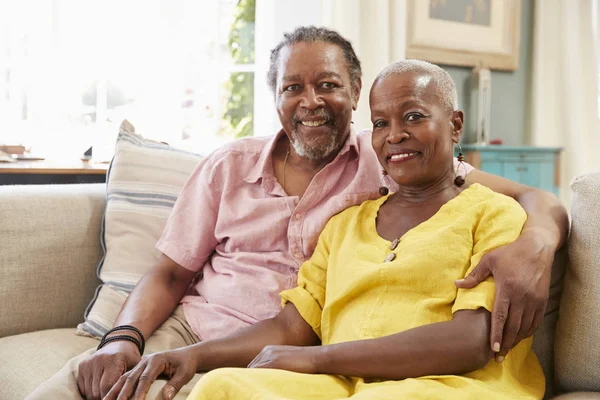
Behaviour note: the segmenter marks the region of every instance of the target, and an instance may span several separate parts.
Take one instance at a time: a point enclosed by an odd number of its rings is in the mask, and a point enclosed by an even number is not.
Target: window
[[[103,150],[109,159],[119,127],[124,118],[128,118],[142,135],[201,153],[207,153],[233,138],[253,135],[254,111],[254,38],[255,0],[105,0],[100,2],[92,0],[21,0],[0,3],[0,142],[21,143],[32,147],[32,152],[43,155],[77,157],[93,143],[95,157]]]

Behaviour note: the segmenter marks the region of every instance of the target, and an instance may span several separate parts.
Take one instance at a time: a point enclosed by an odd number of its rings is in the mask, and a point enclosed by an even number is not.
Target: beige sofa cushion
[[[574,179],[571,184],[573,195],[571,214],[572,218],[572,226],[569,241],[569,264],[565,275],[563,296],[561,302],[556,341],[555,358],[557,384],[563,391],[600,391],[600,185],[600,171],[584,175]]]
[[[83,320],[83,313],[99,283],[95,271],[102,254],[99,242],[105,202],[105,186],[101,184],[86,185],[49,185],[1,186],[0,194],[0,337],[44,329],[73,327]]]
[[[78,334],[99,337],[112,327],[115,319],[128,295],[139,280],[158,260],[160,253],[155,247],[178,195],[187,179],[200,160],[200,155],[175,149],[166,144],[148,140],[135,133],[134,127],[128,122],[124,120],[118,137],[114,157],[108,173],[107,186],[107,200],[104,218],[102,242],[105,250],[103,259],[99,267],[99,276],[103,283],[86,312],[86,321],[78,326]]]
[[[85,337],[76,336],[74,328],[68,329],[58,329],[34,332],[2,338],[0,340],[0,383],[0,399],[23,399],[39,385],[56,373],[70,359],[93,347],[98,345],[98,340]]]

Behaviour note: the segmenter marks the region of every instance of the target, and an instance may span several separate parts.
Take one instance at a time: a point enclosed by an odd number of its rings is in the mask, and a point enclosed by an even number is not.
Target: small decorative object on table
[[[481,67],[477,67],[472,70],[470,101],[470,108],[468,111],[467,136],[467,142],[479,145],[484,145],[489,144],[490,132],[491,125],[490,121],[491,117],[491,71],[487,68]]]
[[[25,153],[26,149],[23,145],[19,145],[0,144],[0,152],[3,152],[9,154],[23,155]]]

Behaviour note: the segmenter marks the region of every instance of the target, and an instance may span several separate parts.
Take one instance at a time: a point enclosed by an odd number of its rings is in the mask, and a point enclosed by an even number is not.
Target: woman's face
[[[446,110],[441,104],[436,83],[429,74],[415,73],[392,74],[376,81],[371,90],[370,96],[371,118],[373,125],[372,144],[381,165],[393,180],[401,186],[420,186],[433,183],[447,176],[454,178],[454,174],[447,175],[453,170],[453,155],[454,143],[458,143],[462,131],[463,115],[461,111]]]

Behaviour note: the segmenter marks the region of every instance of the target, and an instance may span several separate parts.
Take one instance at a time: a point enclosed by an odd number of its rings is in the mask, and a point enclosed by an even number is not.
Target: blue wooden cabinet
[[[558,196],[560,179],[559,172],[560,153],[563,148],[533,147],[513,147],[501,145],[462,145],[463,153],[467,162],[477,169],[496,175],[530,186],[552,192]],[[458,155],[458,145],[455,150]]]

